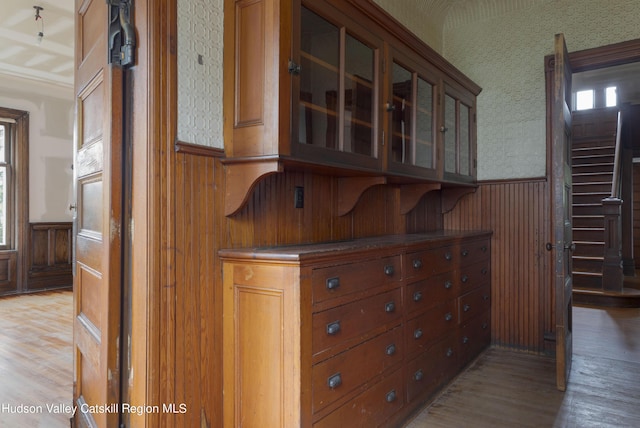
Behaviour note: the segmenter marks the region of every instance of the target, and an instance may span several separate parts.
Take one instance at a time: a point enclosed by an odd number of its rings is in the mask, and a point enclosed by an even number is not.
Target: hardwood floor
[[[640,308],[608,308],[602,309],[574,307],[574,356],[569,388],[564,394],[555,389],[555,362],[549,358],[497,349],[489,349],[465,372],[456,379],[442,395],[408,424],[405,428],[444,427],[448,428],[557,427],[572,427],[579,428],[600,427],[623,428],[640,426]],[[47,406],[72,403],[72,295],[70,291],[57,291],[39,294],[0,298],[0,427],[68,427],[70,414],[50,412]],[[21,405],[42,406],[42,411],[30,414],[16,413],[12,408]]]
[[[36,294],[4,297],[0,298],[0,427],[26,427],[30,428],[41,427],[52,428],[69,427],[70,414],[52,406],[72,405],[72,359],[72,291],[56,291]]]
[[[404,428],[441,427],[445,428],[464,427],[484,428],[519,427],[631,428],[640,426],[640,320],[640,308],[589,308],[576,306],[573,310],[574,342],[574,355],[568,390],[563,393],[555,389],[555,361],[549,358],[491,348],[452,383],[447,390]]]

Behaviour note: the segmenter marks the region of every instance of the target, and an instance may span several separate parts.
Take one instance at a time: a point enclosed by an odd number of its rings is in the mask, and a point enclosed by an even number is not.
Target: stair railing
[[[609,197],[603,199],[604,227],[604,253],[602,283],[602,289],[609,291],[622,291],[624,279],[622,259],[622,208],[621,189],[622,181],[620,178],[622,174],[621,161],[621,155],[622,151],[621,138],[622,117],[621,112],[618,112],[613,174],[612,181],[611,193]]]
[[[621,133],[622,121],[622,112],[619,111],[617,117],[616,138],[615,147],[614,162],[614,166],[612,184],[611,193],[610,198],[620,198],[621,194],[621,156],[622,150],[621,139],[622,131]]]

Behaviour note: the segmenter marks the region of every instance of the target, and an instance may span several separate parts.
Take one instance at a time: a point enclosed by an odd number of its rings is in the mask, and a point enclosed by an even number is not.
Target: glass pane
[[[576,94],[576,110],[583,110],[590,109],[594,108],[594,90],[585,90],[583,91],[578,91]]]
[[[614,87],[607,87],[606,90],[605,94],[606,100],[606,107],[615,107],[617,104],[617,89],[614,85]]]
[[[6,207],[7,199],[7,174],[6,176],[7,169],[6,165],[5,166],[0,167],[0,245],[7,245],[7,211]]]
[[[347,34],[345,50],[345,108],[344,151],[374,156],[374,137],[373,120],[375,113],[373,102],[373,88],[375,64],[374,50]]]
[[[445,95],[445,124],[446,132],[444,133],[445,165],[444,164],[445,171],[455,173],[456,171],[456,100],[449,95]]]
[[[337,116],[338,112],[339,66],[339,60],[340,32],[338,28],[309,10],[303,7],[301,11],[301,60],[299,122],[299,142],[334,149],[338,149]]]
[[[470,153],[470,147],[471,149],[470,140],[470,108],[464,104],[460,104],[460,145],[460,169],[459,173],[462,175],[470,175],[471,170],[470,165],[471,158]]]
[[[422,167],[433,168],[433,150],[434,146],[433,125],[433,86],[428,82],[418,77],[416,127],[415,164]]]
[[[392,71],[393,87],[393,101],[392,122],[391,157],[393,161],[405,163],[412,163],[411,154],[411,119],[413,84],[411,72],[394,62]]]

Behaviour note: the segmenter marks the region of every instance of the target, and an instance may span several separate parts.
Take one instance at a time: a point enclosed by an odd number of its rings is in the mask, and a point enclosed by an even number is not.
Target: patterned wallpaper
[[[444,22],[444,17],[451,0],[437,1],[433,4],[433,0],[414,0],[410,1],[404,0],[400,1],[396,0],[372,0],[389,14],[399,21],[417,36],[423,40],[434,50],[442,54],[442,33]]]
[[[178,140],[185,142],[219,148],[223,148],[223,125],[222,88],[223,66],[223,0],[178,0]]]
[[[527,8],[506,11],[498,16],[476,16],[475,20],[461,19],[452,8],[445,22],[443,34],[443,55],[484,89],[478,98],[478,180],[540,177],[545,175],[546,149],[545,133],[546,129],[544,57],[553,52],[554,37],[556,33],[564,32],[569,52],[640,38],[640,0],[548,0],[534,2]]]

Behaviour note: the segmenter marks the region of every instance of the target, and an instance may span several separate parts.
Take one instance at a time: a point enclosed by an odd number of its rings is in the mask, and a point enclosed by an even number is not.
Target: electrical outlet
[[[304,188],[299,186],[296,186],[294,190],[294,207],[297,208],[303,208],[304,206]]]

